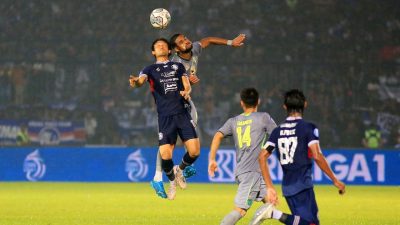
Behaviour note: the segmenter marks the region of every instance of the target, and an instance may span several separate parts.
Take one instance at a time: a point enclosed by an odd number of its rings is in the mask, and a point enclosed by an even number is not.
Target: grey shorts
[[[245,209],[249,209],[254,201],[262,201],[267,193],[266,186],[261,174],[258,172],[250,172],[239,175],[235,178],[239,186],[235,198],[235,206],[239,208]]]
[[[194,121],[195,125],[195,127],[197,127],[198,119],[197,109],[196,108],[192,100],[189,100],[190,106],[189,112],[191,116],[193,121]]]

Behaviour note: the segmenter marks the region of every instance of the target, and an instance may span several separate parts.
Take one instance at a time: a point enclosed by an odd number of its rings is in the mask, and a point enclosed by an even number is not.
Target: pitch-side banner
[[[157,148],[119,147],[56,147],[30,148],[0,148],[0,181],[70,181],[93,182],[148,182],[154,177]],[[392,150],[324,150],[324,154],[337,177],[348,184],[369,185],[400,185],[400,151]],[[218,150],[216,159],[219,165],[219,170],[214,177],[209,177],[207,170],[209,148],[203,148],[200,156],[194,165],[198,173],[193,177],[188,179],[189,182],[221,182],[226,183],[235,182],[234,169],[236,162],[236,155],[233,149],[226,148]],[[283,174],[276,155],[272,155],[268,161],[272,178],[275,183],[281,183]],[[315,164],[313,170],[313,177],[316,184],[327,184],[332,183]],[[184,153],[183,148],[177,148],[174,152],[174,163],[179,164]]]

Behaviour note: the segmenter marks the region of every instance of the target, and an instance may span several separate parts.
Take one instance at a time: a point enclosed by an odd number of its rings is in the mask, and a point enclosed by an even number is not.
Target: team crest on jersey
[[[178,69],[178,65],[174,64],[171,66],[171,70],[172,69],[176,71]]]
[[[163,138],[163,133],[161,132],[159,132],[159,140],[162,140]]]

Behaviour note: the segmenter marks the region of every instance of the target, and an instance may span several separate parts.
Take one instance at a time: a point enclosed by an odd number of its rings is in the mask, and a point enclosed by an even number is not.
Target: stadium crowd
[[[148,52],[152,41],[159,36],[169,37],[176,32],[183,32],[193,41],[208,36],[231,37],[244,32],[247,37],[245,47],[237,49],[213,47],[203,53],[200,59],[198,75],[201,80],[192,94],[198,108],[202,142],[207,147],[213,135],[225,120],[241,110],[237,105],[239,90],[246,86],[254,86],[260,91],[262,103],[260,109],[268,111],[278,123],[285,118],[280,95],[289,88],[301,88],[309,98],[309,108],[305,117],[319,125],[323,147],[348,148],[363,147],[364,132],[370,124],[376,124],[382,134],[382,147],[393,149],[400,137],[400,50],[400,2],[393,0],[383,2],[350,0],[343,1],[327,0],[299,1],[293,0],[256,1],[234,0],[213,1],[209,0],[199,1],[174,0],[160,5],[156,0],[142,1],[120,1],[102,0],[95,3],[91,1],[7,1],[0,3],[0,120],[80,121],[85,124],[88,144],[119,144],[152,146],[156,144],[155,134],[157,127],[155,109],[147,104],[153,100],[148,88],[130,90],[128,80],[130,73],[137,74],[142,68],[138,67],[152,62],[153,58]],[[154,30],[149,23],[149,12],[156,7],[163,7],[169,10],[172,16],[172,24],[165,30]]]

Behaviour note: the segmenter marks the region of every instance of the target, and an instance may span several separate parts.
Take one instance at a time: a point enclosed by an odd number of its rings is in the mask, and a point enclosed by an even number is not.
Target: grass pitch
[[[0,225],[142,225],[163,224],[186,225],[190,224],[201,225],[209,225],[218,224],[221,220],[233,207],[233,201],[237,186],[233,184],[198,184],[188,183],[188,190],[178,190],[176,200],[170,201],[157,197],[148,183],[46,183],[42,182],[36,183],[22,182],[18,183],[0,183]],[[399,214],[400,210],[400,192],[399,187],[367,186],[348,186],[346,195],[340,197],[333,186],[316,186],[315,190],[320,211],[321,224],[328,225],[391,225],[400,224]],[[248,224],[255,210],[261,203],[254,203],[246,216],[237,224]],[[288,212],[288,208],[284,199],[280,197],[279,209]],[[281,223],[269,219],[263,224],[276,225]],[[277,186],[278,191],[281,187]]]

